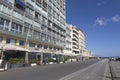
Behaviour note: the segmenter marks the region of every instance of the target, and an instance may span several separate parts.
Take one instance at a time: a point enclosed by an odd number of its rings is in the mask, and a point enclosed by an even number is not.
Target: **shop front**
[[[24,65],[25,63],[25,55],[28,50],[20,47],[18,46],[17,46],[10,44],[3,44],[5,45],[1,45],[1,50],[0,51],[1,55],[0,53],[2,62],[6,62],[7,63],[7,67],[9,68],[22,67],[26,65]]]

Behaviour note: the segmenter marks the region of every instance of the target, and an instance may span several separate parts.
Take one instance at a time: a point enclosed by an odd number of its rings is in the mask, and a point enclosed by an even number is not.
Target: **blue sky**
[[[120,56],[120,0],[66,0],[66,20],[68,24],[72,24],[83,30],[86,35],[86,46],[88,50],[91,50],[94,55],[101,56]]]

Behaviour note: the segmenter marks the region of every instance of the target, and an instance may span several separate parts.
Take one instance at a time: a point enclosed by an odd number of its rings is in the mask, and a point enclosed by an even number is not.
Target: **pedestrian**
[[[43,63],[45,66],[46,62],[46,59],[43,59]]]

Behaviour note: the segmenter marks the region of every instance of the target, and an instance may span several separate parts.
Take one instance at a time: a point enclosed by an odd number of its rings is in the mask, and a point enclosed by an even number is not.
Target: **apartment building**
[[[66,22],[66,35],[65,44],[64,53],[67,55],[72,55],[72,27],[68,24]]]
[[[4,52],[7,53],[21,53],[21,56],[28,56],[28,54],[24,55],[22,53],[30,52],[33,53],[55,53],[64,49],[66,33],[66,27],[65,25],[66,21],[66,17],[65,0],[0,0],[0,44],[1,48],[4,47]],[[6,54],[6,55],[10,56],[7,54]],[[40,59],[40,56],[39,57]]]
[[[73,53],[79,56],[84,56],[84,51],[86,47],[85,40],[85,35],[83,31],[79,29],[76,28],[78,27],[71,25],[72,27],[72,53]]]
[[[80,53],[83,57],[84,56],[86,47],[86,45],[85,41],[86,43],[85,39],[85,35],[83,31],[79,29],[78,30],[79,36],[78,34],[79,46]]]

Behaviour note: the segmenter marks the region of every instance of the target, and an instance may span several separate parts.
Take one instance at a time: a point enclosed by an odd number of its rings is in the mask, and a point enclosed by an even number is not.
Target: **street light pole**
[[[28,38],[31,25],[29,25],[29,26],[26,38],[25,43],[25,49],[27,49]],[[26,51],[25,58],[25,63],[29,64],[28,63],[28,51]]]
[[[3,47],[1,47],[1,61],[3,57]]]
[[[41,55],[41,61],[40,59],[42,65],[43,63],[43,50],[42,48]]]

